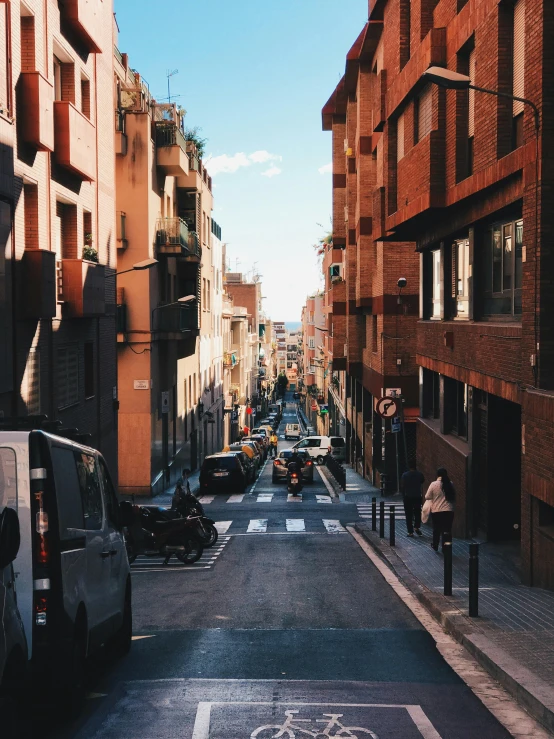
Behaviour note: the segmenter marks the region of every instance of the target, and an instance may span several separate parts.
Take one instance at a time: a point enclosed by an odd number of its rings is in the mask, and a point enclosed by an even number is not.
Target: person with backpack
[[[430,512],[432,517],[433,533],[432,548],[437,552],[442,535],[444,548],[444,533],[451,534],[454,516],[455,498],[455,491],[452,483],[445,468],[439,468],[437,471],[437,479],[431,483],[425,496],[425,500],[430,502]]]

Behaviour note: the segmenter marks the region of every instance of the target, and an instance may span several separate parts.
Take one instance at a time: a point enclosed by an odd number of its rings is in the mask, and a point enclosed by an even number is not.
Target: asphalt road
[[[387,739],[498,739],[509,736],[440,656],[431,637],[384,580],[356,542],[341,526],[358,518],[356,505],[322,501],[329,494],[317,472],[314,484],[304,488],[302,501],[288,501],[285,486],[271,484],[271,466],[268,462],[253,491],[234,503],[224,494],[206,504],[206,511],[226,530],[216,551],[192,567],[175,566],[163,568],[137,560],[133,574],[135,639],[131,655],[117,663],[107,662],[94,666],[86,710],[78,724],[54,729],[49,735],[55,739],[257,739],[334,736]],[[260,533],[248,533],[252,521],[267,523],[257,527]],[[262,503],[259,495],[274,495]]]

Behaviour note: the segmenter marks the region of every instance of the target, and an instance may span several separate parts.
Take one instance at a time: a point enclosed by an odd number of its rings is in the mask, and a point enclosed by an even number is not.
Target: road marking
[[[232,495],[228,498],[227,503],[238,503],[242,502],[244,498],[244,494],[240,494],[236,495]]]
[[[316,468],[319,475],[329,494],[332,498],[336,498],[337,496],[332,487],[330,483],[326,477],[320,470]]]
[[[292,532],[305,532],[305,523],[304,519],[286,519],[286,527],[287,531]]]
[[[257,498],[257,503],[268,503],[272,501],[274,493],[260,493]]]
[[[231,521],[224,521],[216,522],[215,525],[216,529],[220,535],[225,534],[228,530],[232,523],[232,519]]]
[[[198,501],[204,505],[205,505],[209,504],[213,502],[215,498],[215,496],[201,496]]]
[[[331,504],[332,502],[330,496],[322,495],[316,495],[316,499],[317,503],[327,504]]]
[[[287,502],[302,502],[303,499],[301,494],[294,495],[289,493],[287,496]]]
[[[347,533],[346,529],[341,525],[339,520],[333,520],[323,519],[323,523],[328,533],[334,534],[338,534]]]
[[[249,524],[247,529],[247,533],[265,533],[267,530],[268,519],[254,519],[249,521]]]

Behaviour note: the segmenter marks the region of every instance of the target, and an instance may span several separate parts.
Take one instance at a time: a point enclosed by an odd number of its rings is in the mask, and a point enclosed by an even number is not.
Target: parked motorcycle
[[[173,553],[184,564],[191,564],[199,560],[202,555],[204,546],[203,541],[206,536],[197,516],[182,517],[178,515],[168,516],[167,509],[151,506],[141,506],[126,502],[122,502],[120,506],[128,557],[130,563],[134,562],[137,556],[165,556],[164,565],[168,564]]]
[[[194,516],[198,518],[199,527],[202,531],[202,543],[205,548],[210,548],[218,541],[218,532],[215,526],[215,521],[207,517],[203,507],[199,500],[191,492],[186,492],[179,496],[174,502],[171,510],[167,510],[168,518],[175,518],[177,516],[185,517]]]

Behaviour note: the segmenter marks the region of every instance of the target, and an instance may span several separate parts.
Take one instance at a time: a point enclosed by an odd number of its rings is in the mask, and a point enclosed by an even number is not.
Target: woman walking
[[[431,510],[433,529],[433,537],[432,546],[435,551],[438,551],[438,547],[441,540],[441,535],[445,533],[451,533],[454,515],[455,491],[452,483],[445,468],[439,468],[437,471],[437,480],[431,483],[425,496],[425,501],[431,501]]]

